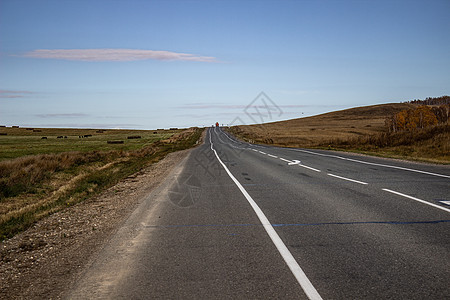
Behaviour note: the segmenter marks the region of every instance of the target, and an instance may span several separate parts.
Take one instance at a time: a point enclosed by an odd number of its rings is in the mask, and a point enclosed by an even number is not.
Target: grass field
[[[186,149],[196,145],[204,129],[194,128],[182,130],[166,130],[146,131],[126,130],[60,129],[40,129],[30,130],[19,128],[7,128],[1,127],[0,132],[8,135],[0,135],[0,240],[8,238],[32,225],[36,221],[54,212],[87,199],[151,164],[157,162],[171,152]],[[107,141],[123,142],[123,144],[111,144]],[[137,136],[141,138],[128,139]],[[48,139],[41,139],[44,135]]]
[[[416,107],[412,104],[404,103],[393,103],[371,106],[354,108],[315,116],[263,124],[230,127],[230,132],[243,139],[250,142],[280,146],[284,147],[317,148],[349,151],[381,156],[439,163],[450,163],[450,132],[448,124],[410,133],[406,132],[393,134],[388,134],[385,124],[385,119],[403,110]]]
[[[87,129],[38,128],[32,130],[29,128],[20,128],[0,127],[0,161],[30,155],[57,153],[72,151],[79,151],[83,152],[98,151],[123,150],[121,151],[137,150],[156,141],[167,138],[182,130],[156,130],[152,131],[144,130],[109,130]],[[124,141],[124,144],[108,144],[107,141]],[[141,136],[141,139],[127,139],[131,136]],[[79,138],[86,135],[93,135],[89,137]],[[8,135],[1,135],[1,133],[5,133]],[[62,136],[64,138],[57,138]],[[41,138],[46,137],[46,139]]]

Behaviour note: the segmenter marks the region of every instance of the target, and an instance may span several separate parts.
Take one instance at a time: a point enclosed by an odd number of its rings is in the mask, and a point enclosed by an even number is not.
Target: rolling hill
[[[287,147],[321,148],[350,151],[382,156],[441,163],[450,163],[450,134],[449,125],[445,124],[413,132],[403,132],[392,134],[388,133],[385,124],[385,119],[397,113],[418,106],[410,103],[392,103],[347,109],[314,116],[283,121],[262,124],[235,126],[228,129],[238,137],[249,142]]]

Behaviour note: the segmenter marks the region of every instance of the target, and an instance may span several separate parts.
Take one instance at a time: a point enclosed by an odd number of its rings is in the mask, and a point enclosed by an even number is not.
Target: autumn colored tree
[[[432,107],[432,110],[438,121],[438,123],[447,123],[449,119],[450,111],[450,105],[448,104],[446,105],[442,105],[438,107]]]
[[[387,125],[390,132],[404,131],[405,130],[409,131],[413,131],[419,128],[423,128],[434,125],[438,124],[438,119],[433,111],[430,107],[425,105],[421,105],[415,109],[410,109],[401,111],[385,121],[386,126]],[[438,110],[443,116],[445,111]],[[442,117],[443,120],[446,117]]]
[[[422,105],[449,105],[450,103],[450,96],[448,96],[444,95],[446,96],[436,97],[429,97],[424,100],[419,100],[419,99],[408,101],[405,102],[407,103]]]
[[[423,105],[413,111],[412,121],[416,124],[412,125],[412,131],[416,128],[424,128],[430,126],[437,125],[438,121],[435,115],[429,106]]]

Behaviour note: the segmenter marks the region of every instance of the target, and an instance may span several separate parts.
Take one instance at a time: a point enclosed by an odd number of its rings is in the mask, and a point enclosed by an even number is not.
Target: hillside
[[[264,124],[240,126],[233,127],[231,130],[240,137],[258,143],[274,144],[280,146],[305,147],[313,147],[323,145],[337,139],[347,139],[364,135],[368,135],[380,133],[385,131],[385,119],[393,114],[415,106],[411,104],[401,103],[394,103],[392,104],[386,104],[353,108],[314,116]]]
[[[250,142],[287,147],[322,148],[348,151],[406,159],[440,163],[450,163],[450,132],[448,123],[412,132],[388,133],[385,124],[387,118],[403,110],[418,107],[410,103],[393,103],[347,109],[315,116],[263,124],[230,127],[229,131],[238,137]]]

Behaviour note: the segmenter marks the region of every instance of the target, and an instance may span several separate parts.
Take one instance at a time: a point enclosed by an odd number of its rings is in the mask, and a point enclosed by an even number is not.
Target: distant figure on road
[[[219,124],[220,123],[216,122],[216,127],[219,127]]]

